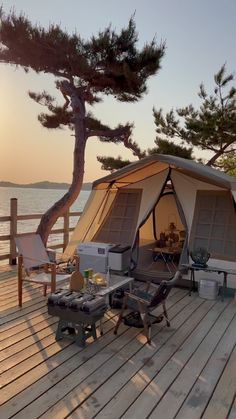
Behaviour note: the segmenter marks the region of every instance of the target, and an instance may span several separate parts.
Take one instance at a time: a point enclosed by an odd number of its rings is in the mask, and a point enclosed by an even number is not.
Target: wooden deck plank
[[[50,343],[45,347],[39,349],[37,346],[35,352],[33,355],[29,356],[29,352],[26,348],[25,355],[25,359],[21,362],[16,364],[10,368],[9,365],[9,357],[6,361],[5,370],[3,370],[3,366],[0,365],[1,378],[0,382],[2,387],[12,382],[32,369],[48,359],[73,343],[69,340],[65,339],[59,342],[55,342],[55,335],[51,336]],[[105,334],[113,327],[113,323],[110,321],[111,319],[115,320],[117,316],[110,316],[103,324]],[[75,352],[77,354],[77,347]]]
[[[228,412],[235,397],[236,385],[236,345],[233,351],[223,372],[218,382],[214,392],[202,417],[205,419],[212,419],[210,418],[219,419],[223,419],[227,417]],[[236,416],[231,415],[234,419]]]
[[[141,357],[143,361],[140,365],[140,359],[133,358],[132,362],[136,367],[136,371],[131,370],[128,375],[127,371],[119,378],[123,380],[123,386],[120,386],[119,391],[112,395],[110,398],[111,399],[101,411],[101,404],[98,417],[109,417],[112,411],[116,412],[115,417],[119,414],[121,416],[141,393],[148,384],[166,363],[180,345],[198,324],[211,308],[212,304],[206,304],[199,298],[194,298],[192,302],[174,318],[171,324],[171,328],[173,331],[165,345],[160,347],[158,351],[147,357],[143,356]],[[157,340],[153,343],[158,346],[161,340],[157,335]],[[118,377],[112,377],[110,384],[111,388],[113,383]],[[177,328],[177,325],[180,320],[181,327]],[[114,389],[118,387],[113,384]],[[123,372],[120,370],[119,375]]]
[[[14,353],[20,352],[21,351],[33,344],[37,344],[39,348],[41,344],[41,339],[51,334],[55,333],[55,332],[57,328],[57,320],[53,320],[51,324],[46,325],[44,328],[34,335],[30,335],[28,338],[18,341],[9,347],[6,348],[1,350],[0,356],[1,361],[8,358],[9,357]]]
[[[42,307],[45,306],[46,301],[44,296],[43,298],[43,296],[34,300],[30,300],[27,302],[23,304],[25,305],[21,308],[17,307],[16,308],[15,310],[11,309],[9,315],[4,312],[3,316],[0,320],[0,327],[1,329],[1,325],[5,325],[6,323],[8,324],[14,320],[16,320],[30,313],[32,313],[32,311],[36,311],[37,309]]]
[[[18,306],[18,285],[16,279],[15,282],[9,289],[8,287],[8,292],[10,291],[10,296],[7,292],[7,289],[5,288],[4,287],[4,291],[0,290],[0,295],[1,295],[3,299],[6,294],[8,298],[6,302],[6,303],[14,301],[15,303],[15,308],[19,307]],[[40,284],[28,282],[24,282],[23,285],[22,289],[23,295],[23,305],[25,302],[25,298],[27,293],[32,292],[32,294],[38,292],[38,294],[43,296],[43,286]],[[1,301],[1,308],[3,305],[4,301],[5,300]],[[2,311],[4,310],[4,306],[1,310]]]
[[[96,399],[94,391],[95,391],[118,371],[122,368],[122,371],[129,367],[130,365],[134,365],[133,356],[143,349],[147,356],[150,355],[150,347],[144,343],[147,341],[144,338],[142,333],[138,335],[140,342],[137,341],[137,336],[129,345],[129,347],[125,346],[119,353],[114,353],[113,359],[110,359],[91,375],[83,381],[78,373],[71,383],[72,390],[62,398],[63,392],[64,391],[61,387],[65,388],[69,391],[68,385],[65,386],[65,382],[59,383],[55,400],[63,399],[46,412],[45,417],[64,417],[67,413],[68,415],[67,406],[75,408],[80,405],[79,411],[82,412],[82,402],[92,395],[92,400]],[[170,319],[182,308],[175,304],[169,311]],[[153,340],[157,334],[158,336],[161,328],[167,330],[168,329],[164,326],[155,328]],[[164,340],[169,338],[169,330],[163,337]],[[45,402],[44,398],[41,402],[45,409]],[[158,350],[153,343],[153,351]],[[47,401],[52,405],[52,399]],[[107,389],[105,385],[104,393],[106,393]],[[188,302],[190,297],[185,297]],[[159,335],[159,340],[161,345],[161,338]],[[144,353],[141,359],[146,356]],[[76,380],[77,382],[77,386],[75,386]]]
[[[114,334],[110,333],[103,337],[84,349],[82,359],[77,355],[83,350],[75,345],[72,345],[74,349],[69,348],[66,352],[62,351],[50,359],[48,365],[45,363],[37,367],[17,380],[11,385],[3,388],[1,396],[3,401],[8,398],[13,397],[6,405],[2,407],[3,411],[7,410],[10,414],[14,414],[28,404],[33,402],[37,397],[49,390],[51,397],[56,384],[66,377],[73,383],[74,376],[79,377],[83,374],[87,375],[89,370],[88,361],[91,369],[97,369],[99,363],[105,362],[106,359],[112,357],[115,353],[119,352],[119,348],[124,346],[140,333],[139,329],[128,329],[122,326],[123,333],[117,338]],[[69,354],[73,350],[76,354]],[[89,358],[96,356],[95,360]],[[138,344],[138,341],[134,341],[134,344]],[[114,327],[114,321],[111,326]],[[21,390],[22,393],[18,394]],[[80,372],[78,370],[80,366]]]
[[[210,357],[206,365],[198,377],[193,387],[178,413],[175,419],[187,419],[191,416],[191,419],[198,419],[203,413],[207,404],[213,393],[215,387],[235,346],[236,315],[235,315],[222,337],[213,353]],[[229,401],[229,407],[233,397],[228,395],[227,398]],[[236,380],[232,385],[236,390]],[[213,418],[217,418],[216,413]],[[225,406],[225,399],[224,404]]]
[[[17,366],[24,363],[28,367],[27,361],[32,357],[42,352],[42,357],[44,356],[44,360],[47,361],[47,355],[50,351],[49,347],[55,343],[55,334],[51,332],[51,334],[41,339],[40,344],[40,348],[36,343],[27,347],[19,352],[13,354],[4,360],[0,364],[0,373],[4,373],[6,371],[12,371],[15,366],[17,370]],[[67,340],[62,340],[64,341],[57,344],[63,349],[65,341],[71,344],[71,342]],[[24,373],[28,371],[26,367]],[[19,371],[22,369],[19,367]],[[45,357],[44,354],[45,352]]]
[[[228,304],[226,301],[222,304],[219,302],[211,304],[213,302],[206,301],[205,306],[209,308],[205,313],[205,315],[199,323],[193,328],[191,333],[184,342],[184,343],[179,346],[175,347],[175,352],[161,369],[146,387],[141,394],[130,407],[124,415],[125,418],[131,418],[135,411],[137,418],[143,418],[148,416],[163,397],[172,383],[182,370],[184,366],[189,360],[201,341],[206,337],[219,316],[219,311],[222,312]]]
[[[152,346],[144,345],[142,349],[131,357],[128,364],[121,368],[106,381],[103,386],[99,388],[92,396],[100,402],[95,406],[93,400],[87,399],[78,409],[83,412],[84,417],[88,418],[92,417],[99,412],[98,417],[109,417],[113,414],[114,418],[119,417],[126,409],[124,404],[131,403],[130,394],[126,389],[120,404],[120,400],[118,401],[117,396],[118,392],[136,375],[145,367],[150,371],[155,371],[155,367],[160,368],[166,361],[174,350],[173,341],[177,333],[180,333],[183,328],[188,335],[192,329],[192,327],[198,315],[198,308],[202,303],[201,299],[191,301],[188,295],[185,299],[186,306],[176,305],[177,311],[172,319],[170,329],[163,326],[162,329],[155,334],[152,340]],[[187,322],[190,324],[188,329],[185,326]],[[159,361],[155,366],[154,359]],[[76,417],[77,409],[72,416]],[[105,405],[106,407],[102,409]]]
[[[233,403],[231,407],[230,412],[227,418],[228,419],[235,419],[236,417],[236,391],[235,391]]]
[[[45,303],[44,299],[41,303],[42,304],[37,305],[37,307],[34,311],[34,306],[31,307],[31,311],[20,317],[19,316],[15,318],[14,319],[4,323],[5,324],[0,325],[0,339],[1,337],[3,332],[9,330],[9,333],[11,333],[11,330],[19,325],[26,325],[27,328],[27,323],[30,324],[30,323],[34,317],[36,317],[41,314],[47,312],[47,308],[45,304]]]
[[[152,412],[150,418],[162,417],[164,411],[165,417],[167,419],[173,418],[181,405],[184,401],[197,378],[199,376],[209,357],[214,350],[219,340],[223,335],[228,325],[235,313],[235,308],[232,302],[222,313],[211,326],[207,334],[195,351],[180,373],[169,388],[160,402]],[[176,357],[170,361],[174,363],[182,362],[182,353],[181,355]],[[167,406],[168,408],[168,412],[166,412]]]
[[[57,325],[58,321],[58,317],[49,317],[39,322],[34,325],[32,325],[25,330],[7,338],[0,342],[0,351],[9,348],[10,351],[16,352],[15,347],[13,349],[12,346],[14,345],[29,338],[30,339],[41,331],[50,326],[56,323]],[[28,341],[27,339],[27,347],[28,345],[29,339]]]
[[[6,401],[1,408],[3,414],[7,414],[11,416],[21,410],[18,416],[26,417],[26,412],[29,408],[31,415],[38,415],[38,411],[30,408],[33,403],[37,403],[38,397],[46,392],[51,393],[56,392],[55,385],[62,379],[68,376],[68,380],[72,380],[80,374],[88,375],[88,361],[92,357],[90,368],[97,369],[97,360],[100,355],[102,361],[108,357],[112,357],[113,353],[132,340],[136,332],[130,329],[124,338],[117,339],[113,334],[109,333],[104,336],[100,339],[85,348],[81,357],[77,356],[83,350],[75,345],[71,345],[66,351],[62,351],[49,359],[49,362],[41,364],[35,368],[22,376],[13,383],[3,388],[1,396],[2,402]],[[44,408],[39,402],[39,410]],[[7,401],[10,395],[11,399]],[[94,360],[94,355],[97,358]],[[77,370],[80,366],[80,371]]]
[[[1,330],[0,333],[0,342],[1,342],[6,339],[9,339],[12,335],[13,337],[14,335],[17,340],[17,335],[23,331],[28,331],[28,333],[31,333],[30,329],[42,321],[46,320],[50,318],[50,316],[47,312],[47,308],[45,307],[42,311],[31,319],[26,322],[26,321],[23,322],[19,324],[15,325],[10,328],[6,328],[6,330]]]
[[[25,288],[23,292],[24,305],[27,301],[29,301],[31,302],[39,298],[44,298],[41,290],[36,288]],[[3,316],[7,316],[9,313],[9,309],[11,313],[14,311],[15,311],[16,304],[16,300],[15,296],[14,298],[9,297],[11,298],[6,298],[7,301],[0,304],[0,310],[2,311],[3,315]]]
[[[1,418],[7,419],[13,416],[17,418],[33,417],[53,418],[57,419],[66,417],[75,418],[135,418],[159,417],[185,419],[189,418],[194,419],[234,419],[236,415],[235,389],[236,349],[235,323],[236,319],[236,307],[232,299],[222,301],[206,301],[198,297],[196,293],[189,297],[186,290],[175,288],[167,300],[171,319],[171,329],[159,324],[153,327],[152,345],[146,345],[142,330],[121,325],[118,337],[112,333],[117,316],[117,310],[108,311],[104,327],[104,336],[98,338],[95,342],[90,338],[85,348],[80,348],[68,339],[55,342],[55,330],[58,320],[48,315],[46,304],[47,299],[42,296],[41,287],[25,283],[23,307],[17,307],[17,271],[8,269],[4,272],[0,270],[0,328]]]

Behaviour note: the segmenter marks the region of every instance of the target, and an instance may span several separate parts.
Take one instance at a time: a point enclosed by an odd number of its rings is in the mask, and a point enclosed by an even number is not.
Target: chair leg
[[[52,264],[51,269],[51,293],[54,293],[56,290],[56,264]]]
[[[118,329],[122,321],[123,316],[124,308],[122,308],[118,318],[117,322],[115,326],[114,333],[116,335],[118,331]]]
[[[127,298],[125,295],[123,302],[123,303],[118,319],[114,330],[114,334],[116,335],[119,327],[122,321],[123,315],[123,313],[126,307]]]
[[[140,315],[142,319],[144,327],[144,334],[147,339],[147,343],[150,344],[151,344],[151,327],[148,323],[147,318],[148,317],[147,313],[140,313]]]
[[[163,313],[166,320],[167,327],[170,327],[170,323],[168,317],[167,310],[166,309],[165,300],[162,304],[163,308]]]
[[[18,259],[18,303],[19,307],[22,307],[22,292],[23,280],[22,276],[23,260],[22,256],[20,255]]]
[[[47,291],[47,285],[44,285],[44,289],[43,293],[44,297],[46,297]]]

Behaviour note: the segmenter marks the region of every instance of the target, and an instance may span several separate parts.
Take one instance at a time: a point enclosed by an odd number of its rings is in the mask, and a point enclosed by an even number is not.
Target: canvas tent
[[[176,230],[185,232],[179,263],[188,262],[189,250],[201,246],[207,248],[211,255],[210,263],[230,269],[236,269],[236,179],[214,169],[192,161],[173,156],[161,155],[154,155],[135,162],[117,171],[94,182],[92,190],[82,215],[73,233],[66,252],[73,253],[80,242],[96,241],[106,243],[129,244],[132,249],[132,265],[137,266],[140,262],[143,247],[149,247],[160,239],[160,233],[168,228],[171,222],[175,224]],[[236,288],[236,276],[228,279],[231,286]]]

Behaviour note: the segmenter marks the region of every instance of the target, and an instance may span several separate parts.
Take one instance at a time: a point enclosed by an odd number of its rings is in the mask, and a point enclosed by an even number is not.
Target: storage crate
[[[211,279],[201,279],[199,282],[198,293],[199,291],[199,296],[202,298],[210,300],[215,300],[217,297],[219,293],[219,285],[217,280]]]

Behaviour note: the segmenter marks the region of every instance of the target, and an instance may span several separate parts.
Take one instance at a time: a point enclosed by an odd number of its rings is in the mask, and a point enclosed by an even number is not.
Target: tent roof
[[[236,179],[218,170],[194,161],[174,156],[157,154],[152,156],[146,157],[118,170],[111,174],[96,180],[93,184],[93,188],[100,189],[105,189],[111,184],[115,184],[119,187],[135,183],[162,171],[171,168],[179,172],[202,181],[226,188],[236,190]]]

